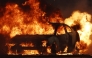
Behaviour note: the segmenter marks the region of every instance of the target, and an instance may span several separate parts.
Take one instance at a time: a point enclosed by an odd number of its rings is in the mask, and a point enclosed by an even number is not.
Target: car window
[[[57,29],[57,35],[64,34],[65,34],[65,32],[64,27],[66,27],[67,32],[71,32],[71,31],[70,27],[66,26],[61,26]]]
[[[65,26],[67,30],[67,32],[71,32],[71,28],[67,26]]]
[[[57,34],[59,35],[60,34],[65,34],[65,31],[63,26],[60,26],[57,30]]]

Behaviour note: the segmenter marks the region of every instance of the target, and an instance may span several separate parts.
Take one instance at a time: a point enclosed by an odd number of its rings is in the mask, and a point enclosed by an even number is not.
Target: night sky
[[[92,10],[91,12],[92,6],[92,0],[46,0],[47,2],[55,7],[60,9],[62,13],[62,14],[65,18],[70,16],[71,15],[73,11],[78,10],[82,12],[87,12],[91,14],[92,14]]]
[[[60,9],[62,14],[64,18],[70,17],[73,11],[78,10],[82,12],[87,12],[91,14],[92,14],[92,10],[91,12],[92,6],[92,0],[40,0],[42,4],[40,5],[47,4],[51,6],[51,7],[48,7],[48,11],[49,9],[50,8],[50,10],[54,8],[56,8]],[[7,2],[13,2],[19,4],[21,7],[21,4],[25,2],[27,0],[0,0],[0,6],[3,7],[4,7]],[[44,6],[43,5],[43,7],[44,7]]]

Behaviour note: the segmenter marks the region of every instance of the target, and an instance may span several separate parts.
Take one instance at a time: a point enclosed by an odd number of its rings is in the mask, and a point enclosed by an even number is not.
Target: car
[[[47,53],[46,49],[49,45],[51,49],[51,53],[54,54],[55,54],[60,51],[64,51],[65,47],[68,47],[67,51],[68,53],[73,51],[73,50],[75,47],[75,45],[77,41],[76,31],[71,27],[66,24],[62,23],[49,23],[53,26],[54,30],[54,34],[42,35],[37,34],[33,35],[28,34],[26,35],[17,35],[11,39],[10,43],[14,43],[15,45],[11,47],[12,52],[13,51],[16,51],[17,49],[17,53],[20,53],[20,51],[27,50],[38,50],[40,54],[44,54],[46,51]],[[31,46],[24,46],[24,48],[21,44],[23,43],[26,44],[27,43],[31,43]],[[45,49],[42,45],[44,40],[45,42],[46,40],[46,46]]]

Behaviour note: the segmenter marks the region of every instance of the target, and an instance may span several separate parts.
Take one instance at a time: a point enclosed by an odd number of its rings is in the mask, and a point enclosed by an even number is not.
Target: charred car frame
[[[16,49],[18,54],[23,54],[21,52],[24,50],[38,50],[40,55],[41,53],[42,55],[45,54],[46,56],[47,52],[46,50],[48,46],[50,46],[51,50],[51,54],[55,54],[60,51],[64,51],[65,47],[67,46],[68,47],[67,52],[72,52],[73,50],[74,48],[75,50],[75,45],[78,40],[77,39],[77,35],[75,34],[77,34],[75,30],[66,24],[62,23],[49,23],[53,26],[54,30],[54,34],[42,35],[36,34],[38,35],[17,35],[11,39],[10,43],[14,43],[15,45],[11,47],[12,52],[13,51],[16,51]],[[66,33],[62,34],[57,34],[58,27],[59,29],[62,25],[64,29],[64,32]],[[21,43],[32,43],[31,46],[23,46],[25,47],[21,46]],[[41,42],[45,40],[47,42],[45,47],[42,46],[42,43],[44,42]],[[68,31],[69,30],[71,31]]]

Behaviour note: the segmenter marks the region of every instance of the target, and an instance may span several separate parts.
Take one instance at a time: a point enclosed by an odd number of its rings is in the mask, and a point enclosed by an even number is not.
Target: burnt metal
[[[61,23],[54,23],[48,22],[53,26],[54,30],[54,35],[56,35],[58,27],[61,26]]]

